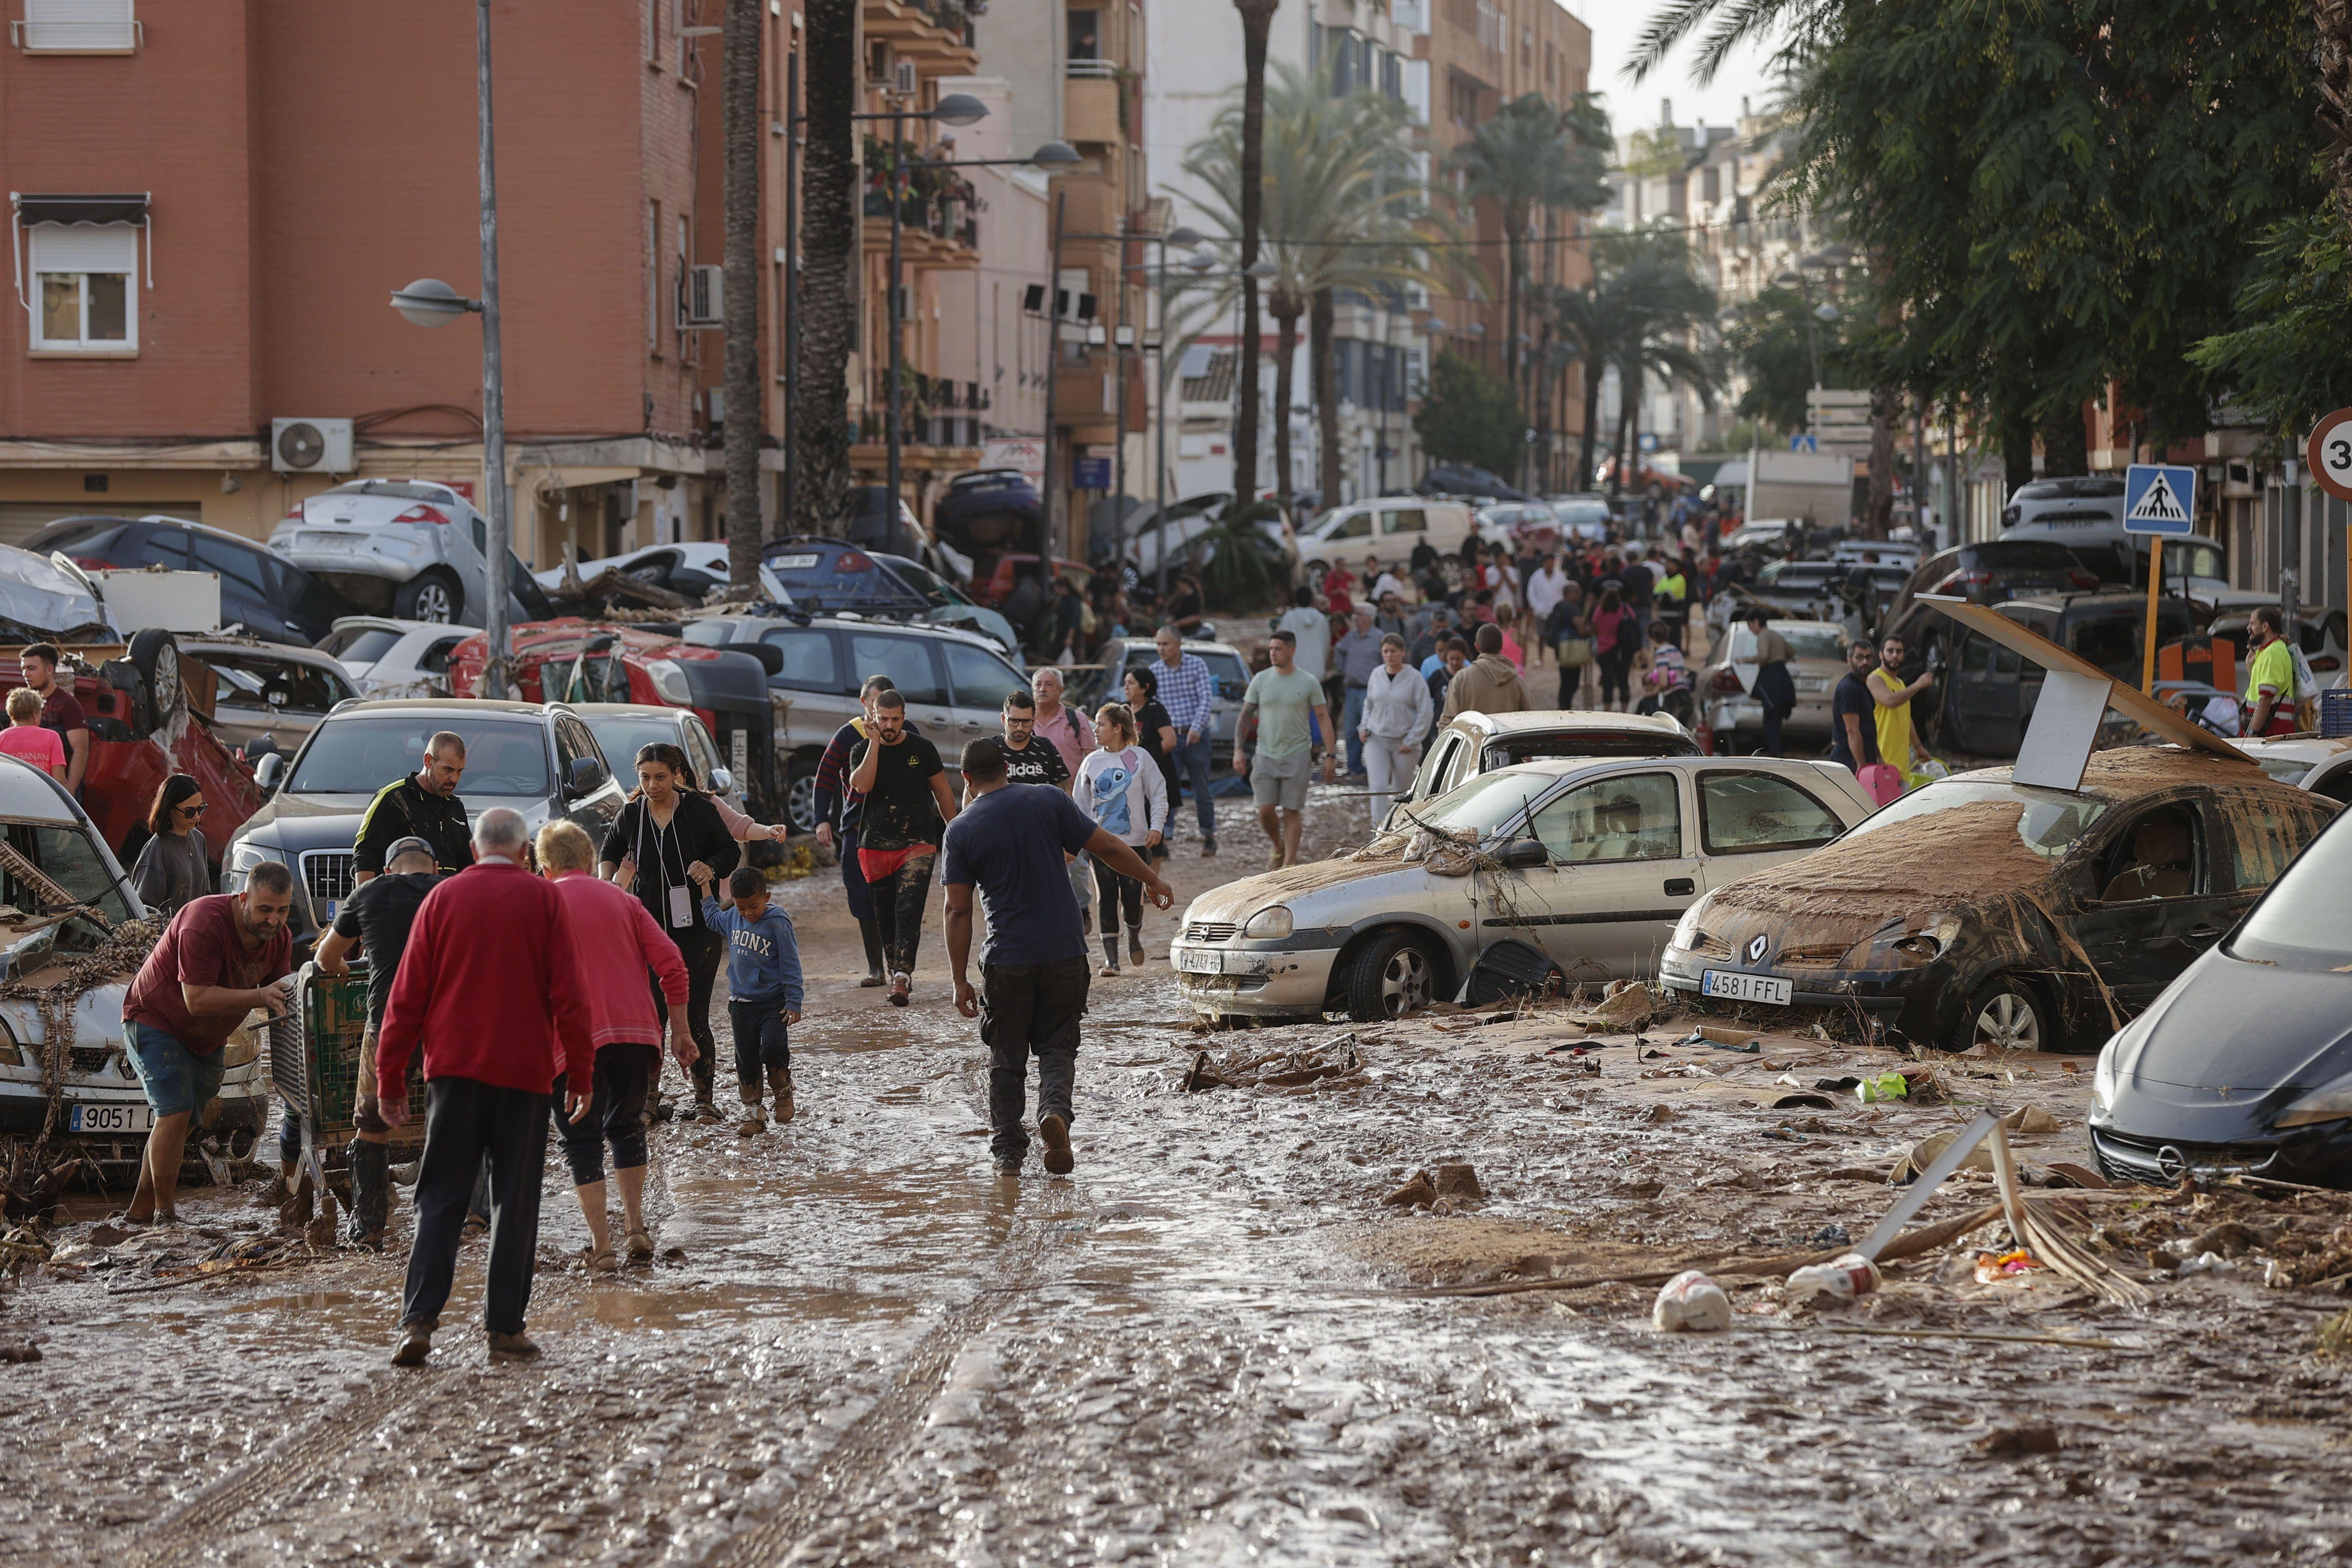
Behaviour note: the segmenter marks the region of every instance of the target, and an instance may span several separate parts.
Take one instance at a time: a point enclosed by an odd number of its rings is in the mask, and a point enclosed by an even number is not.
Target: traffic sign
[[[2179,537],[2192,532],[2194,528],[2196,470],[2189,467],[2134,463],[2126,469],[2124,526],[2128,532]]]
[[[2352,501],[2352,408],[2341,408],[2320,419],[2306,441],[2305,458],[2314,483],[2336,499]]]
[[[1082,490],[1108,491],[1111,487],[1113,476],[1113,463],[1110,458],[1075,454],[1072,460],[1072,488]]]
[[[1817,453],[1821,447],[1818,437],[1811,434],[1797,434],[1790,437],[1790,449],[1793,452]]]

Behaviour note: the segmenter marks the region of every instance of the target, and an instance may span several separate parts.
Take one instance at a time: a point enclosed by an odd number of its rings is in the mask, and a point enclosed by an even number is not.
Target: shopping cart
[[[331,976],[307,963],[296,972],[289,1011],[271,1025],[268,1067],[273,1086],[287,1109],[300,1117],[303,1168],[312,1176],[313,1190],[324,1190],[327,1167],[345,1164],[344,1152],[354,1127],[354,1107],[368,1006],[366,965],[357,963],[348,975]],[[395,1150],[421,1145],[424,1131],[420,1117],[390,1132],[388,1142]],[[410,1062],[408,1077],[411,1103],[422,1104],[423,1072],[421,1053]]]

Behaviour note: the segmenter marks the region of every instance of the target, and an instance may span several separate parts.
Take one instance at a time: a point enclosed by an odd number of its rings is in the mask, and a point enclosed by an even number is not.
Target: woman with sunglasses
[[[215,888],[206,843],[199,826],[207,807],[197,781],[185,773],[174,773],[167,777],[155,795],[147,821],[152,837],[140,854],[131,873],[133,888],[149,910],[166,917],[192,900],[211,895]]]

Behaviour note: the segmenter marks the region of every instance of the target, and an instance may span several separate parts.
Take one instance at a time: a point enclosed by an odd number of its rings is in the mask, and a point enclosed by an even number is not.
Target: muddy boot
[[[1057,1113],[1047,1113],[1040,1118],[1037,1124],[1039,1137],[1045,1147],[1043,1162],[1045,1170],[1052,1174],[1069,1174],[1074,1168],[1074,1161],[1066,1121]]]
[[[779,1125],[791,1121],[796,1113],[793,1083],[789,1068],[782,1067],[770,1067],[767,1070],[767,1079],[774,1100],[774,1119]]]
[[[387,1145],[355,1138],[349,1147],[352,1195],[352,1212],[347,1238],[352,1247],[378,1252],[383,1248],[389,1205],[389,1164]]]
[[[1120,972],[1118,959],[1118,936],[1115,930],[1105,934],[1101,939],[1106,960],[1100,973],[1103,978],[1117,978]]]
[[[437,1319],[418,1319],[400,1324],[400,1336],[391,1362],[394,1366],[414,1367],[425,1364],[430,1352],[432,1335],[437,1326]]]
[[[761,1092],[757,1086],[747,1085],[740,1088],[740,1096],[745,1107],[744,1114],[737,1128],[740,1136],[753,1136],[764,1131],[766,1124]]]

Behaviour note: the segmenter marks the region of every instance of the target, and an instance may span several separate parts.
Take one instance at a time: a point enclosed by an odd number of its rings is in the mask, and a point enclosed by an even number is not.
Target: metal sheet
[[[2046,672],[2038,701],[2027,728],[2011,773],[2015,783],[2069,791],[2078,789],[2116,683],[2105,676],[2094,680],[2064,669]]]

